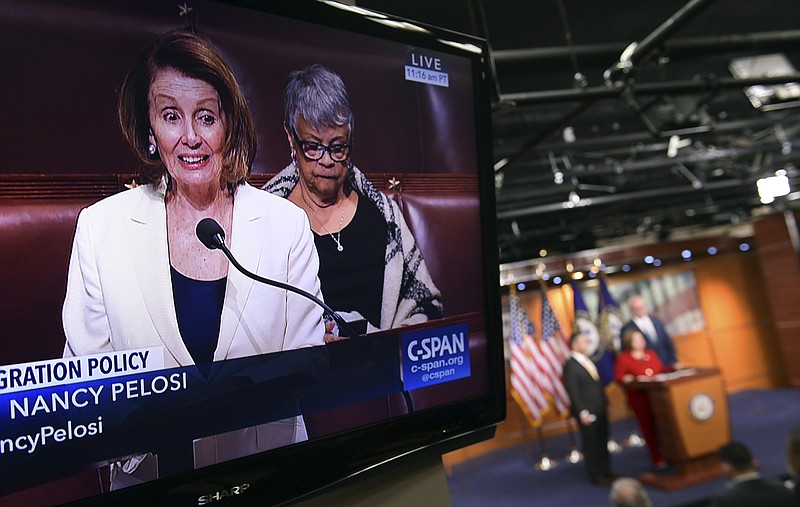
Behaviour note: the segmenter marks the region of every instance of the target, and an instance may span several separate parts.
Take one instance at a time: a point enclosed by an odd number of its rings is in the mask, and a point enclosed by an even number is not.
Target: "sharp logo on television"
[[[217,491],[210,494],[198,497],[197,505],[207,505],[213,502],[240,495],[250,488],[250,483],[245,483],[240,485],[231,487],[232,488]]]
[[[451,326],[436,328],[402,335],[403,349],[403,383],[406,389],[415,389],[470,376],[468,327],[465,323]]]
[[[449,75],[446,71],[444,63],[441,58],[425,54],[417,50],[412,50],[406,53],[405,77],[407,81],[411,81],[445,87],[449,87]]]

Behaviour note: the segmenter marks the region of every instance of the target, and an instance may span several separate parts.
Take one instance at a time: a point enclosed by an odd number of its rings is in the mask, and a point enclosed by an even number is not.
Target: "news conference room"
[[[7,71],[0,84],[7,116],[0,174],[4,342],[0,370],[0,462],[4,477],[0,505],[117,505],[143,501],[159,505],[446,505],[455,507],[570,504],[652,506],[747,505],[754,497],[778,505],[797,505],[800,468],[800,369],[795,302],[800,296],[800,228],[797,223],[800,66],[799,5],[789,0],[740,5],[728,0],[671,0],[654,5],[555,0],[527,5],[505,1],[388,2],[383,0],[277,2],[193,1],[0,0],[0,31]]]

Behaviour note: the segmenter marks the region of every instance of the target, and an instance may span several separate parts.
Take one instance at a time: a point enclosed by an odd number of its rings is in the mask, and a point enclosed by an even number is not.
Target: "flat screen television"
[[[130,501],[170,505],[271,505],[303,498],[382,465],[430,452],[440,453],[491,437],[506,410],[492,163],[488,49],[480,39],[330,1],[291,2],[0,0],[0,43],[4,49],[0,91],[5,119],[0,154],[0,239],[4,254],[0,269],[0,317],[4,323],[0,342],[0,505],[125,504]],[[163,346],[117,347],[77,356],[66,353],[62,309],[79,210],[109,196],[136,191],[139,168],[118,127],[117,99],[135,55],[153,39],[171,31],[190,31],[211,42],[233,72],[248,105],[259,145],[247,181],[260,189],[291,162],[283,114],[283,90],[290,72],[318,63],[339,75],[350,95],[355,119],[347,157],[402,218],[426,265],[442,307],[410,325],[387,326],[328,344],[270,353],[231,355],[202,370],[192,364],[169,365]],[[229,443],[224,437],[302,415],[307,437],[263,451]],[[131,470],[144,471],[147,478],[127,487],[110,485]],[[416,263],[398,275],[397,283],[418,284]],[[143,313],[137,316],[144,327],[153,317]],[[210,439],[216,439],[217,448],[203,448]],[[134,268],[120,263],[120,272]]]

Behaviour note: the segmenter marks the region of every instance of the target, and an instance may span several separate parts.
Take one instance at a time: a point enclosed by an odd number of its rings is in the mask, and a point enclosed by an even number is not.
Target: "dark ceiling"
[[[505,263],[539,258],[542,248],[551,256],[616,245],[695,237],[706,234],[741,234],[753,216],[800,204],[799,195],[789,194],[766,207],[759,201],[755,181],[784,168],[793,188],[800,188],[800,107],[790,107],[795,100],[800,104],[800,87],[775,84],[799,81],[800,43],[800,0],[733,1],[549,0],[526,1],[498,0],[357,0],[358,5],[420,22],[486,37],[492,49],[496,70],[493,124],[500,260]],[[745,86],[762,84],[773,97],[768,110],[754,108],[745,93]],[[744,61],[736,78],[729,67],[734,59],[777,55],[765,64]],[[624,63],[620,63],[623,52],[634,41],[637,45]],[[748,71],[750,81],[741,80]]]

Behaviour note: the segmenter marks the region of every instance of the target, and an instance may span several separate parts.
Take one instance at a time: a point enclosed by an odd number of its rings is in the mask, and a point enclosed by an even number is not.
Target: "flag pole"
[[[585,458],[578,448],[575,439],[573,424],[574,419],[570,416],[567,420],[567,426],[571,449],[567,457],[567,460],[572,463],[578,463]],[[565,309],[570,306],[567,300],[565,292],[565,286],[563,286],[558,290]],[[575,332],[576,325],[573,312],[573,318],[570,323],[571,327],[571,333]],[[574,294],[573,296],[573,304],[574,302]]]
[[[522,434],[522,441],[523,451],[526,456],[532,456],[533,452],[529,430],[529,427],[523,427]],[[527,416],[526,417],[526,421],[528,421]]]
[[[541,461],[544,465],[543,469],[552,468],[546,455],[539,428],[541,424],[543,412],[548,407],[548,402],[542,390],[542,380],[541,373],[535,354],[540,351],[534,340],[535,331],[520,303],[516,289],[512,284],[510,288],[509,301],[509,312],[513,321],[510,345],[511,351],[510,370],[511,394],[522,410],[523,414],[533,427],[537,428],[537,433],[542,453]],[[528,431],[523,430],[523,447],[527,449],[527,441]]]
[[[570,416],[565,418],[565,422],[569,439],[570,445],[570,450],[566,458],[568,462],[572,463],[576,463],[581,462],[584,458],[583,454],[580,451],[577,446],[573,425],[572,423],[574,419]]]
[[[541,425],[536,427],[537,431],[537,438],[539,442],[540,446],[540,459],[535,465],[535,469],[543,471],[547,471],[557,467],[557,461],[550,458],[549,457],[546,450]]]

